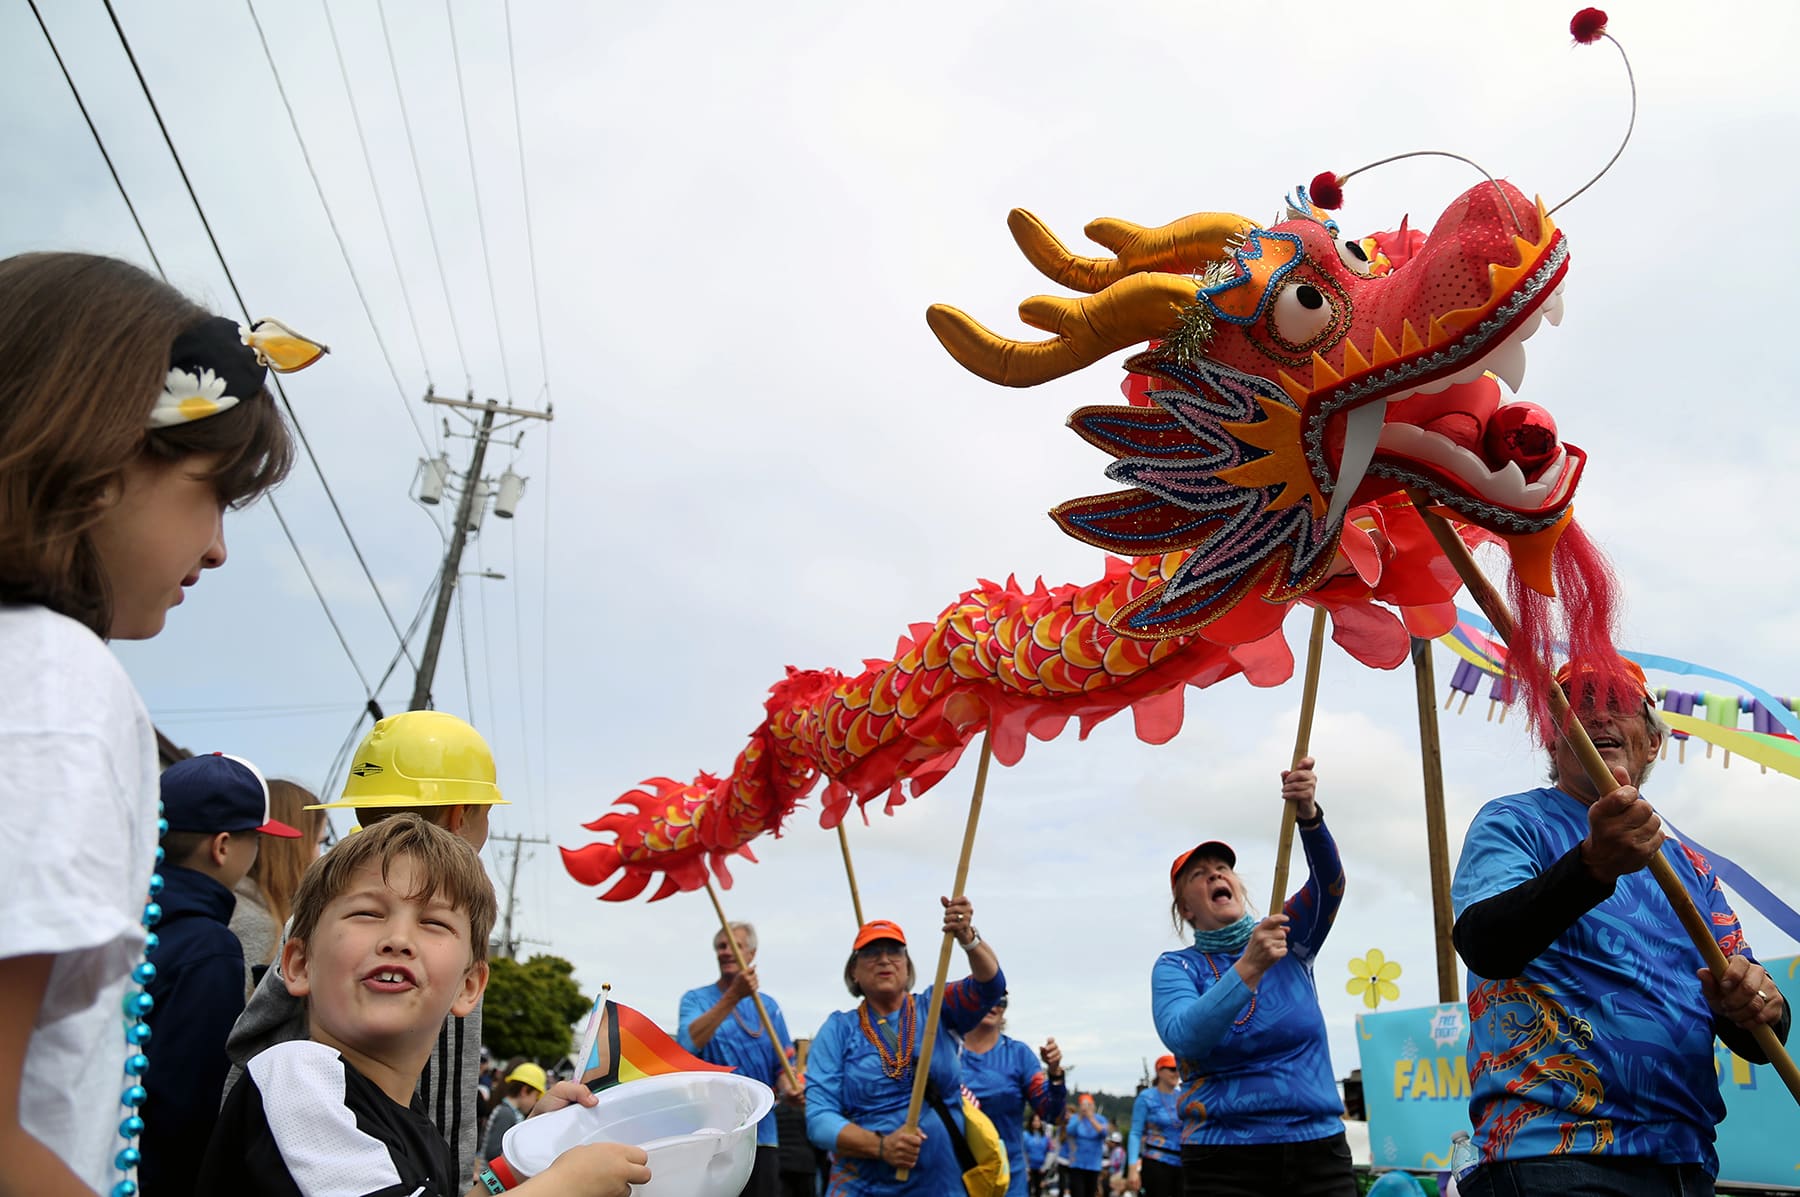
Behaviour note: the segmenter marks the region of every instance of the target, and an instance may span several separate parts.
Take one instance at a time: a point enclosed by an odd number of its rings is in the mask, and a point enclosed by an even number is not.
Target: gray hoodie
[[[417,1087],[427,1113],[455,1152],[460,1178],[472,1178],[477,1145],[476,1097],[480,1070],[482,1007],[480,1002],[467,1017],[448,1016]],[[289,995],[279,971],[279,955],[262,979],[228,1036],[226,1050],[233,1064],[224,1089],[227,1095],[240,1077],[247,1060],[274,1044],[309,1037],[304,1001]]]

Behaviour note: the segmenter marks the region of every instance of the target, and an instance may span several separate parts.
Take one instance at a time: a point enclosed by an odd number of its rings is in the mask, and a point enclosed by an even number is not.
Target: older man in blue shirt
[[[792,1043],[779,1005],[769,994],[760,994],[778,1042],[772,1044],[756,1008],[754,996],[760,993],[754,965],[757,946],[756,930],[750,923],[731,923],[731,929],[746,966],[742,970],[723,929],[714,936],[712,945],[719,972],[718,980],[686,992],[680,1002],[678,1039],[682,1047],[712,1063],[730,1066],[740,1074],[769,1084],[781,1097],[789,1090],[780,1058],[791,1051]],[[779,1197],[780,1187],[778,1124],[773,1110],[758,1123],[756,1163],[742,1197]]]

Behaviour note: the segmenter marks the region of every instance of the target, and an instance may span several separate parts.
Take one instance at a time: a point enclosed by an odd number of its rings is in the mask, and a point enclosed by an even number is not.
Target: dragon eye
[[[1284,288],[1273,305],[1269,317],[1273,331],[1284,341],[1291,345],[1304,346],[1315,340],[1331,326],[1335,319],[1334,305],[1323,291],[1309,283],[1298,283]]]
[[[1339,257],[1344,266],[1359,277],[1370,277],[1372,269],[1368,254],[1360,242],[1352,240],[1345,240],[1336,242]]]

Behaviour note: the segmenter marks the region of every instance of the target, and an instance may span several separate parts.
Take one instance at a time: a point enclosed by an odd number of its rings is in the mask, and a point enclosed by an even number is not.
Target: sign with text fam
[[[1464,1005],[1441,1005],[1408,1010],[1362,1014],[1356,1020],[1373,1165],[1436,1172],[1447,1166],[1451,1135],[1458,1129],[1468,1130],[1470,1085],[1467,1061],[1468,1013]],[[1721,1163],[1720,1181],[1800,1187],[1800,1135],[1796,1135],[1794,1101],[1770,1066],[1749,1064],[1715,1041],[1715,1066],[1729,1116],[1718,1128],[1717,1148]],[[1763,962],[1791,999],[1800,996],[1800,956]]]

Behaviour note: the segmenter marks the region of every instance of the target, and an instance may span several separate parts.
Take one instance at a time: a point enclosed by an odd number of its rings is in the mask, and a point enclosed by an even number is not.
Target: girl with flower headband
[[[250,329],[211,315],[145,272],[118,260],[76,253],[33,253],[0,260],[0,678],[0,817],[10,857],[0,900],[0,1158],[0,1197],[18,1193],[135,1195],[137,1108],[145,1094],[147,995],[158,877],[157,740],[143,703],[105,641],[154,637],[185,589],[226,559],[221,514],[254,499],[284,478],[293,456],[288,432],[263,386],[267,368],[300,369],[325,351],[269,321]]]

